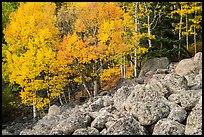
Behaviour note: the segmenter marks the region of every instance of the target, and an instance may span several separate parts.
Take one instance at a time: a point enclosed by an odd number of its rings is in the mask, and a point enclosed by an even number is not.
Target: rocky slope
[[[70,103],[60,107],[54,105],[50,107],[48,114],[38,121],[33,126],[29,126],[18,132],[21,135],[198,135],[202,134],[202,52],[196,54],[193,58],[188,59],[184,59],[176,63],[169,63],[168,58],[157,58],[149,60],[142,69],[138,79],[136,81],[132,80],[124,80],[114,89],[98,96],[81,104],[70,104]],[[13,134],[6,129],[2,130],[2,134]]]

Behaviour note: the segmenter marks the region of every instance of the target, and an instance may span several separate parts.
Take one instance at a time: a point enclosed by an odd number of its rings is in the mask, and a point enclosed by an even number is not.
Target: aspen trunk
[[[182,14],[180,18],[179,32],[179,46],[178,57],[180,61],[180,55],[181,43],[182,31],[181,33],[182,23]],[[182,9],[182,4],[181,6],[181,11]]]
[[[66,105],[68,103],[64,92],[63,91],[63,95]]]
[[[82,84],[84,87],[89,96],[90,98],[91,96],[91,94],[89,90],[84,81],[83,79]]]
[[[58,96],[59,98],[60,105],[63,105],[62,98],[61,100],[61,95]]]
[[[99,69],[100,69],[99,73],[102,73],[103,72],[103,61],[100,59],[100,68]],[[100,86],[102,86],[102,80],[99,81],[100,82]],[[101,69],[100,68],[101,68]]]
[[[82,84],[84,87],[86,91],[90,98],[92,97],[90,92],[85,82],[85,79],[82,72],[79,70],[79,64],[77,69],[81,75],[82,80]]]
[[[69,87],[69,86],[67,86],[68,96],[68,102],[72,101],[71,100],[71,96],[70,93],[71,95],[71,91]]]
[[[133,63],[132,62],[133,58],[131,53],[130,56],[130,60],[131,58],[130,66],[132,69]]]
[[[197,45],[196,41],[197,43],[196,38],[196,29],[194,25],[194,43],[195,55],[197,51],[196,43]]]
[[[124,70],[123,68],[124,72],[124,78],[126,78],[126,70],[127,72],[126,67],[126,62],[125,64],[126,60],[124,55]]]
[[[98,92],[98,81],[95,79],[93,83],[94,83],[94,96],[97,96]]]
[[[187,32],[186,37],[186,41],[187,51],[189,47],[189,45],[188,34],[187,30],[188,32],[188,17],[186,13],[186,32]]]
[[[123,72],[123,65],[122,64],[120,65],[121,71],[121,77],[124,77]]]
[[[148,35],[150,38],[151,34],[150,22],[150,18],[149,14],[147,18],[148,30]],[[148,38],[149,47],[152,47],[151,40],[152,39]]]
[[[134,77],[136,80],[137,76],[137,45],[135,45],[134,54]],[[139,23],[138,18],[137,14],[138,16],[138,6],[139,2],[136,2],[135,7],[135,24],[137,24],[135,28],[136,36],[138,33],[138,29],[139,31],[138,27]]]
[[[36,106],[36,102],[33,96],[33,120],[35,121],[37,117],[37,111]],[[36,92],[35,90],[35,94],[36,96]]]
[[[137,76],[137,60],[136,47],[135,49],[134,58],[135,56],[134,61],[134,77],[136,80]]]
[[[47,88],[47,95],[50,100],[49,95],[49,90]],[[48,108],[49,110],[50,107],[50,103],[49,101]]]
[[[98,92],[98,89],[99,85],[98,87],[99,82],[98,84],[98,80],[97,76],[94,76],[93,82],[94,92],[94,96],[97,96]],[[93,73],[96,73],[96,67],[94,63],[93,66]]]

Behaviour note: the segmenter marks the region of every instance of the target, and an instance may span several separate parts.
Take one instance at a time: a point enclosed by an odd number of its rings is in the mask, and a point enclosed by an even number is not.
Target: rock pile
[[[129,80],[124,80],[121,84],[115,91],[108,94],[96,96],[93,100],[89,100],[80,105],[71,106],[68,105],[61,107],[54,106],[50,107],[49,113],[37,122],[32,128],[28,128],[21,131],[19,135],[201,135],[202,133],[202,53],[200,52],[190,59],[185,59],[177,63],[169,63],[168,58],[159,59],[155,59],[146,63],[142,69],[139,79],[139,81]],[[155,68],[155,63],[159,67]]]

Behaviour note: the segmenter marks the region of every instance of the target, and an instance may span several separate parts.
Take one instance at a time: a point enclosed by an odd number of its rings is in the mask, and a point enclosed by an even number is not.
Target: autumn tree
[[[9,47],[5,52],[8,65],[9,80],[11,84],[18,84],[21,90],[20,95],[24,104],[29,106],[33,106],[33,115],[35,119],[37,111],[36,108],[40,110],[45,106],[50,103],[51,100],[59,96],[62,91],[63,84],[63,78],[57,68],[56,52],[58,48],[59,35],[59,31],[56,27],[56,17],[54,16],[55,8],[55,4],[51,3],[36,2],[32,3],[26,2],[28,3],[22,3],[17,11],[12,14],[10,19],[10,23],[4,31],[5,35],[5,39],[9,46]],[[42,94],[47,95],[42,97]]]
[[[113,71],[108,74],[108,75],[113,74],[118,74],[120,68],[116,65],[117,63],[117,58],[121,58],[126,51],[128,51],[128,46],[126,46],[123,40],[124,27],[124,23],[121,19],[122,14],[122,10],[118,7],[117,7],[115,3],[74,3],[79,5],[75,9],[76,21],[74,26],[73,33],[68,33],[66,37],[63,42],[64,46],[62,46],[67,48],[63,51],[67,53],[65,55],[73,61],[72,63],[74,68],[79,71],[78,72],[80,80],[77,78],[75,79],[83,85],[89,95],[91,96],[91,92],[87,83],[93,82],[94,95],[96,95],[100,87],[99,83],[102,77],[105,78],[104,75],[101,75],[105,69],[109,69]],[[116,68],[113,70],[113,66]],[[104,12],[100,11],[104,10]]]
[[[202,9],[202,4],[198,2],[172,2],[170,3],[174,6],[174,10],[170,13],[174,15],[174,19],[176,15],[179,15],[181,21],[177,22],[176,21],[175,30],[178,30],[179,44],[179,58],[180,56],[180,51],[182,40],[182,34],[186,36],[186,42],[187,50],[189,47],[189,36],[193,35],[194,45],[194,50],[196,54],[196,45],[197,47],[196,41],[196,37],[197,33],[196,32],[196,28],[197,30],[201,29],[201,25],[200,24],[202,19],[201,15]],[[184,16],[185,18],[185,25],[184,22]]]

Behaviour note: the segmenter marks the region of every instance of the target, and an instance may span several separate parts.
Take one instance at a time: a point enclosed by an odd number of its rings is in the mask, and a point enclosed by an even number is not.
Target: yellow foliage
[[[11,15],[11,20],[10,22],[4,31],[5,35],[5,39],[9,46],[9,47],[6,53],[6,56],[8,64],[9,79],[12,85],[15,83],[20,85],[25,90],[20,92],[20,96],[22,101],[25,105],[32,105],[36,100],[36,108],[40,109],[47,105],[50,101],[50,100],[36,96],[35,91],[36,91],[48,88],[50,89],[52,99],[57,97],[61,92],[63,88],[65,81],[61,80],[64,77],[60,74],[60,67],[64,65],[63,62],[59,63],[59,67],[57,64],[57,55],[55,51],[60,48],[58,47],[59,40],[59,31],[56,25],[56,18],[54,15],[56,7],[54,3],[46,2],[25,2],[27,3],[22,3],[18,10]],[[54,75],[58,74],[58,76],[49,76],[50,72]]]
[[[108,81],[109,80],[114,76],[120,75],[120,68],[110,68],[108,69],[104,69],[102,73],[100,75],[101,80],[104,81]]]

